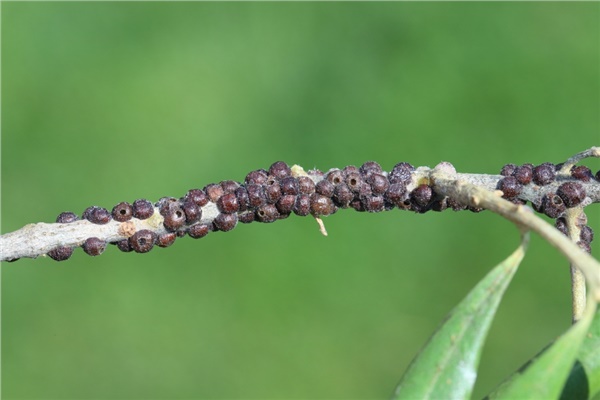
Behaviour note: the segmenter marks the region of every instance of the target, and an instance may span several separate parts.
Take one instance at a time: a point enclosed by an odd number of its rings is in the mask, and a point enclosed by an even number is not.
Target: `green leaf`
[[[484,277],[449,315],[444,323],[440,326],[414,360],[402,378],[392,399],[465,399],[470,397],[477,374],[477,369],[483,344],[499,303],[507,287],[524,255],[529,239],[529,233],[524,233],[520,246],[505,260]]]
[[[585,338],[579,349],[575,364],[574,364],[561,395],[561,399],[568,400],[585,399],[592,398],[600,392],[600,310],[596,310],[596,313]]]
[[[581,320],[575,324],[549,347],[530,363],[522,373],[516,375],[506,383],[500,386],[497,392],[493,393],[490,398],[501,400],[506,399],[533,398],[540,399],[558,399],[569,374],[575,362],[577,354],[589,328],[596,310],[596,304],[592,299],[588,299],[588,305]]]

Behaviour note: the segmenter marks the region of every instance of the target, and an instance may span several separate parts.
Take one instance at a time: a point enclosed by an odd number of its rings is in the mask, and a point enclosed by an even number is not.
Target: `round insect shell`
[[[111,216],[109,212],[105,208],[96,206],[89,207],[83,212],[82,217],[87,220],[95,224],[99,224],[101,225],[106,224],[111,221]]]
[[[334,185],[329,181],[325,179],[323,179],[316,184],[316,188],[315,189],[316,193],[320,194],[327,197],[332,197],[334,192]]]
[[[504,165],[501,170],[500,175],[505,176],[512,176],[515,172],[517,168],[518,167],[514,164],[510,163]]]
[[[161,197],[155,204],[162,216],[163,209],[167,209],[169,207],[173,204],[179,204],[179,200],[173,197],[165,196],[166,197]]]
[[[544,163],[533,168],[533,172],[532,177],[533,181],[538,185],[542,186],[551,183],[555,178],[555,168],[553,164],[549,163]]]
[[[567,208],[571,208],[577,206],[585,199],[586,195],[585,190],[581,184],[577,182],[566,182],[559,186],[557,193],[563,201]]]
[[[565,205],[563,201],[559,196],[555,194],[549,195],[543,195],[541,209],[548,217],[552,218],[556,218],[563,214],[566,209]]]
[[[250,204],[249,201],[248,193],[245,187],[241,186],[235,190],[235,194],[238,201],[239,209],[239,211],[243,211],[247,210]]]
[[[273,204],[277,202],[281,196],[282,195],[281,191],[281,187],[277,181],[275,181],[270,184],[268,183],[264,185],[264,190],[267,203]]]
[[[316,193],[311,195],[310,202],[310,210],[312,215],[317,217],[321,216],[325,216],[333,214],[336,210],[336,208],[332,201],[331,197],[324,196]]]
[[[589,182],[593,177],[592,171],[587,167],[585,166],[576,166],[571,169],[571,176],[578,180],[582,181],[583,182]]]
[[[177,234],[173,232],[169,232],[167,233],[159,234],[156,240],[156,245],[160,247],[165,248],[171,246],[175,241],[177,237]]]
[[[247,224],[253,222],[255,219],[255,215],[254,211],[249,210],[247,211],[241,212],[238,216],[238,221],[241,223]]]
[[[204,189],[209,199],[214,203],[224,194],[223,188],[218,184],[208,184]]]
[[[106,241],[103,240],[96,237],[91,237],[86,239],[82,246],[85,253],[91,256],[97,256],[103,253],[106,248]]]
[[[71,212],[63,212],[57,216],[56,221],[58,223],[70,223],[74,222],[78,220],[78,216],[75,213]]]
[[[360,173],[360,172],[359,168],[353,165],[349,165],[345,167],[344,167],[343,171],[342,171],[345,177],[350,173]]]
[[[187,224],[192,224],[199,221],[202,216],[202,209],[198,206],[196,202],[195,202],[189,198],[184,198],[182,208],[184,212]]]
[[[507,176],[499,181],[498,185],[498,189],[503,192],[503,197],[507,199],[511,199],[517,197],[520,193],[522,189],[521,185],[514,176]]]
[[[296,195],[291,195],[287,194],[289,195],[284,195],[280,198],[276,204],[276,207],[278,211],[281,215],[289,215],[292,211],[294,207],[296,199]]]
[[[532,181],[533,173],[533,169],[530,165],[526,164],[521,166],[517,167],[513,175],[516,179],[521,185],[527,185]]]
[[[415,205],[419,207],[423,207],[427,206],[433,197],[433,193],[432,189],[427,185],[424,184],[420,185],[411,192],[410,195],[411,202]]]
[[[146,253],[150,251],[154,246],[157,236],[155,233],[149,230],[139,230],[133,235],[129,239],[129,245],[135,252],[140,253]]]
[[[315,192],[315,187],[316,187],[314,182],[310,177],[306,176],[301,176],[299,177],[298,178],[298,183],[299,193],[304,194],[309,194],[309,195]]]
[[[276,179],[281,179],[291,175],[291,170],[290,168],[285,162],[281,161],[277,161],[271,165],[269,169],[269,174],[274,176],[278,178]]]
[[[282,179],[281,179],[279,183],[281,188],[281,191],[283,195],[297,195],[299,192],[299,184],[297,179],[293,177],[286,177]]]
[[[164,219],[163,224],[165,228],[169,231],[175,231],[184,225],[186,221],[186,217],[185,213],[178,203],[172,203],[168,202],[161,205],[160,212]]]
[[[73,253],[74,249],[73,247],[61,246],[59,246],[49,251],[47,254],[49,257],[56,261],[63,261],[69,259]]]
[[[118,249],[123,252],[129,252],[133,251],[133,248],[131,247],[128,239],[124,239],[120,240],[115,243]]]
[[[188,230],[188,235],[193,238],[196,239],[202,238],[208,235],[208,233],[212,230],[210,226],[206,224],[197,224],[190,226]]]
[[[362,175],[366,177],[367,177],[374,173],[381,174],[383,170],[382,169],[381,167],[377,162],[373,161],[367,161],[361,166],[359,170]]]
[[[580,240],[586,242],[586,243],[590,243],[593,241],[594,237],[594,233],[591,227],[586,225],[582,227],[581,226],[580,236]]]
[[[331,170],[326,174],[325,179],[332,183],[334,186],[339,184],[345,181],[345,177],[343,172],[342,171],[338,169],[333,169],[335,170]]]
[[[255,208],[259,207],[266,203],[266,198],[263,186],[255,184],[247,184],[246,189],[248,195],[249,207]]]
[[[354,198],[354,194],[348,187],[345,183],[341,183],[336,185],[334,189],[333,199],[336,204],[337,205],[343,208],[346,208]]]
[[[366,211],[371,213],[384,211],[385,206],[385,202],[383,196],[379,195],[373,195],[371,196],[366,196],[361,199],[363,206]]]
[[[260,222],[267,223],[271,223],[279,219],[280,214],[274,204],[266,204],[256,209],[256,219]]]
[[[213,222],[215,229],[221,231],[226,232],[230,231],[236,227],[238,219],[237,218],[237,214],[230,214],[220,213],[215,218]]]
[[[356,199],[356,198],[350,202],[349,207],[353,209],[358,212],[362,212],[366,211],[364,207],[363,203],[360,199]]]
[[[248,173],[245,179],[245,183],[248,184],[254,184],[261,185],[265,183],[267,181],[268,173],[266,170],[262,169],[258,170],[252,171]]]
[[[404,184],[400,183],[392,183],[388,188],[384,196],[386,201],[400,207],[400,203],[405,199],[406,192],[406,188]]]
[[[381,195],[385,193],[389,186],[389,182],[386,177],[382,175],[377,173],[373,173],[367,178],[367,182],[371,185],[372,193],[375,195]]]
[[[114,206],[111,213],[114,220],[119,222],[123,222],[127,221],[131,219],[133,215],[133,209],[132,205],[127,202],[121,202]]]
[[[388,175],[388,180],[389,178],[390,183],[403,183],[405,186],[412,182],[412,173],[416,168],[412,165],[406,162],[402,162],[395,165]]]
[[[239,203],[237,197],[234,193],[226,193],[217,200],[217,206],[220,212],[229,214],[236,213],[239,209]]]
[[[154,208],[151,202],[145,199],[136,199],[132,205],[133,209],[133,217],[143,220],[150,218],[154,212]]]
[[[363,182],[362,178],[360,174],[355,172],[351,172],[346,175],[346,179],[345,181],[347,185],[351,191],[356,193],[360,192]]]
[[[237,182],[232,180],[225,180],[220,183],[221,186],[225,194],[226,193],[232,193],[241,185]]]
[[[190,189],[185,196],[184,200],[189,200],[193,202],[200,207],[204,206],[208,203],[209,199],[205,192],[203,190],[199,189]]]
[[[310,210],[311,206],[310,196],[307,194],[302,194],[297,196],[293,210],[294,213],[299,216],[306,216],[310,214]]]

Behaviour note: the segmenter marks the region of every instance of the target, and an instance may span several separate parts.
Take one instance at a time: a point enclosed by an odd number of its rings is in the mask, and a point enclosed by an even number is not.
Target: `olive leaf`
[[[589,297],[587,307],[582,318],[537,357],[530,362],[521,373],[516,374],[488,397],[492,399],[509,399],[528,398],[555,399],[559,397],[575,361],[582,343],[587,334],[596,310],[596,302]],[[577,397],[568,397],[572,399]]]
[[[524,256],[529,239],[529,233],[524,233],[518,248],[506,259],[489,272],[451,312],[444,322],[436,331],[408,368],[397,387],[393,397],[394,400],[407,399],[465,399],[470,397],[477,375],[477,369],[483,345],[501,298]]]

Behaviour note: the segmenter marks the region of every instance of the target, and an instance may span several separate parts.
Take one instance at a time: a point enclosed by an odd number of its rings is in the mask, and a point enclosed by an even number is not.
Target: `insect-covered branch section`
[[[343,209],[374,213],[398,209],[417,213],[440,212],[446,210],[480,212],[484,209],[467,204],[438,191],[433,183],[432,168],[415,166],[402,161],[386,171],[377,162],[369,161],[358,167],[333,168],[325,172],[316,169],[305,171],[302,167],[277,161],[267,169],[260,169],[249,172],[243,181],[226,180],[190,190],[181,197],[164,197],[155,202],[144,199],[116,204],[112,209],[96,206],[87,207],[80,216],[72,212],[60,213],[53,224],[44,223],[30,224],[17,231],[0,236],[0,261],[13,261],[23,257],[34,258],[45,255],[60,262],[69,259],[78,246],[91,256],[101,255],[111,243],[124,252],[147,253],[155,247],[169,247],[179,238],[187,236],[198,240],[213,232],[228,232],[240,224],[277,222],[292,215],[315,217],[318,221]],[[539,164],[505,164],[497,175],[473,174],[456,174],[456,179],[492,191],[515,204],[530,204],[534,210],[555,219],[557,228],[567,235],[564,216],[567,210],[600,202],[600,170],[594,174],[588,167],[576,164],[586,157],[600,157],[600,148],[594,147],[579,154],[560,164],[547,163]],[[579,245],[589,253],[594,231],[582,220]]]

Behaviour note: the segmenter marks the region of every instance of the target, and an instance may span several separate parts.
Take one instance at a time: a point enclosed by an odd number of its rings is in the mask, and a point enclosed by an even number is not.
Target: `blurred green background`
[[[52,222],[62,210],[81,211],[92,204],[110,208],[119,201],[182,195],[189,189],[225,179],[242,180],[247,172],[279,160],[325,170],[375,159],[387,170],[400,161],[432,166],[445,159],[462,172],[498,173],[504,163],[557,162],[600,142],[600,3],[40,3],[2,3],[2,234],[32,222]],[[157,249],[145,255],[123,254],[113,247],[94,259],[77,250],[69,262],[57,263],[50,259],[24,260],[2,266],[2,391],[6,399],[351,398],[388,398],[405,368],[444,316],[490,268],[509,254],[519,242],[515,228],[492,213],[445,212],[419,215],[398,211],[370,215],[344,210],[325,220],[330,236],[322,238],[313,219],[293,217],[273,224],[241,225],[229,234],[215,233],[201,240],[180,239],[169,249]],[[570,325],[569,269],[558,252],[536,237],[502,304],[484,352],[475,397],[481,396]],[[600,230],[598,206],[588,213],[592,227]],[[600,164],[594,159],[587,164],[596,172]]]

